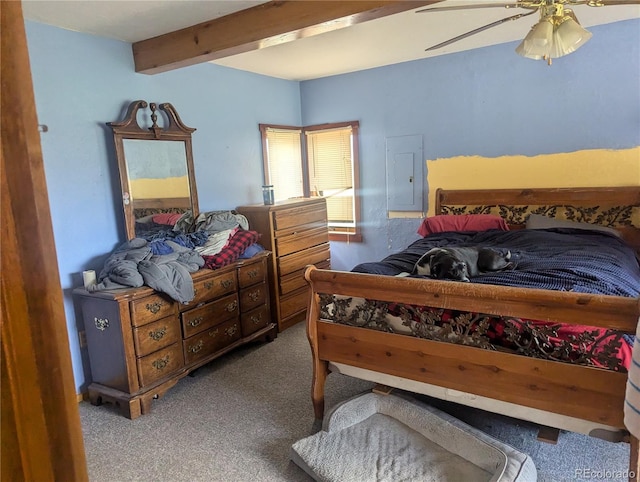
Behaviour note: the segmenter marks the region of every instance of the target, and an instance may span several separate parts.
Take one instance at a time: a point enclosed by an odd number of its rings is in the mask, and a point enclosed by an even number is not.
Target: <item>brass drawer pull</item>
[[[206,281],[204,284],[204,285],[206,289],[210,289],[214,286],[214,282],[212,281]]]
[[[155,303],[150,303],[146,304],[146,309],[152,313],[155,314],[159,312],[163,304],[164,303],[158,302],[153,302]]]
[[[234,282],[230,279],[225,279],[221,281],[221,284],[223,288],[227,288],[231,286],[233,283]]]
[[[258,324],[261,322],[262,314],[261,312],[260,314],[251,316],[250,319],[252,323],[257,325]]]
[[[253,269],[247,273],[249,278],[253,279],[257,277],[259,273],[259,270],[255,269]]]
[[[255,291],[251,292],[248,295],[251,301],[255,302],[259,300],[261,293],[260,289]]]
[[[189,321],[189,325],[193,327],[195,327],[199,325],[204,319],[203,315],[198,317],[193,319],[194,320]]]
[[[197,344],[195,345],[189,346],[188,351],[195,354],[201,350],[204,344],[202,340],[199,340]]]
[[[226,306],[226,310],[229,312],[232,312],[236,310],[238,306],[237,300],[236,302],[234,299],[234,301],[230,303]]]
[[[168,365],[169,361],[169,355],[168,355],[163,358],[156,360],[152,363],[152,366],[158,370],[162,370]]]
[[[217,328],[214,330],[209,331],[208,335],[211,337],[216,337],[218,334],[219,330]]]
[[[236,333],[238,329],[237,324],[235,324],[225,330],[225,334],[229,337],[232,337]]]
[[[158,341],[162,339],[166,333],[168,327],[164,327],[160,329],[155,331],[150,331],[149,333],[149,337],[156,341]]]

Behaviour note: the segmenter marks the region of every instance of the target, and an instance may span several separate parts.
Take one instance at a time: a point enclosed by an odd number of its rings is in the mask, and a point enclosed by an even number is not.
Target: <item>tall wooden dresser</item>
[[[304,277],[304,270],[307,265],[313,264],[320,268],[330,269],[330,253],[326,203],[325,198],[298,198],[277,202],[273,205],[254,205],[237,207],[236,211],[248,218],[250,229],[261,233],[260,244],[273,253],[269,268],[269,275],[271,282],[271,307],[273,319],[277,320],[279,332],[305,319],[308,300],[308,287]]]
[[[126,417],[133,419],[150,411],[152,400],[161,396],[187,374],[216,358],[241,345],[257,339],[271,340],[277,336],[277,326],[271,322],[268,271],[269,252],[265,251],[249,259],[241,260],[217,270],[202,269],[192,274],[196,298],[188,304],[178,303],[166,295],[147,287],[89,292],[82,288],[74,289],[74,298],[83,318],[92,377],[92,382],[88,387],[90,402],[96,406],[106,401],[115,404]]]

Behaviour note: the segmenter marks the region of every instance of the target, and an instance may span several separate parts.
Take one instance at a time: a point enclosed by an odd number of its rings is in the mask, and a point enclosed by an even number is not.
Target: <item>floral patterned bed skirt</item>
[[[377,301],[336,295],[320,294],[320,318],[327,321],[386,332],[504,352],[549,360],[602,368],[623,372],[628,370],[631,359],[633,337],[618,331],[595,327],[530,320],[517,318]]]

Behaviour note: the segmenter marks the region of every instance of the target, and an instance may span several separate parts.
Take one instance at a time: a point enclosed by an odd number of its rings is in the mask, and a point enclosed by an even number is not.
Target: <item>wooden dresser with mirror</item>
[[[183,377],[207,363],[237,347],[254,341],[271,341],[277,336],[277,325],[271,319],[268,269],[271,252],[265,249],[250,258],[240,259],[218,269],[201,269],[190,274],[195,298],[185,304],[147,286],[93,291],[81,287],[74,290],[76,306],[83,319],[92,381],[88,387],[90,402],[97,405],[107,402],[116,405],[124,416],[133,419],[150,411],[152,401],[160,397]],[[148,104],[141,100],[130,103],[124,121],[108,123],[113,132],[120,175],[126,232],[129,240],[136,237],[136,222],[155,213],[183,213],[190,209],[194,220],[199,215],[191,143],[193,129],[184,124],[171,104]],[[145,111],[148,106],[151,112],[149,127],[142,127],[138,120],[138,111]],[[164,126],[158,126],[158,115],[166,119]]]

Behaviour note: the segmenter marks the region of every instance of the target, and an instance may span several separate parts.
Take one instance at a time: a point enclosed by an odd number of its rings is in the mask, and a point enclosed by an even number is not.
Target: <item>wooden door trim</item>
[[[88,480],[86,462],[72,368],[59,274],[49,207],[21,2],[2,2],[1,19],[1,62],[2,96],[1,103],[2,149],[0,154],[2,235],[1,264],[2,426],[2,480]]]

